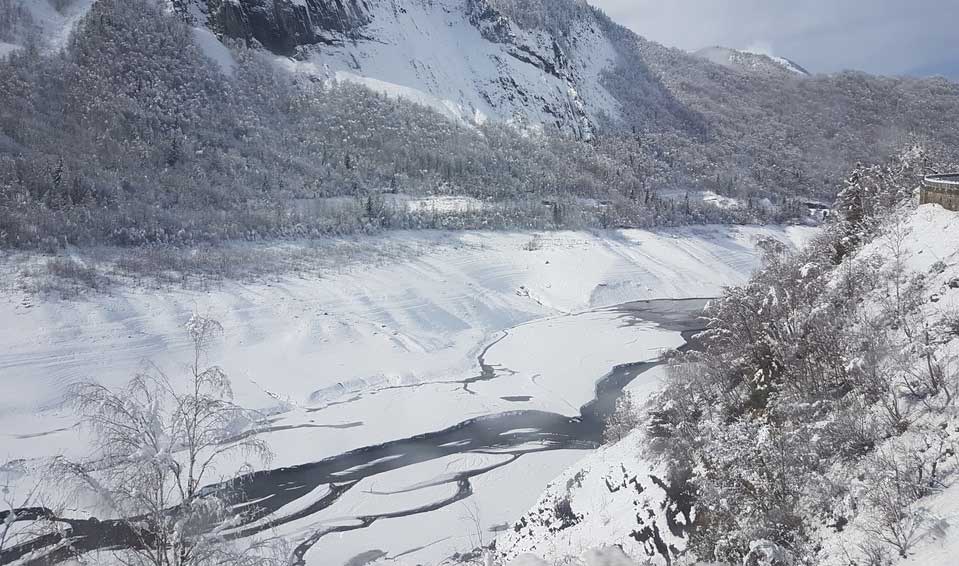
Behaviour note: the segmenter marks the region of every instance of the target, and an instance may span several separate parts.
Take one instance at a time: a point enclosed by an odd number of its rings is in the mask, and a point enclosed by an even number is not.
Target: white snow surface
[[[420,250],[395,261],[352,265],[318,278],[285,277],[268,283],[229,283],[208,292],[127,288],[78,300],[44,299],[21,292],[9,281],[0,295],[0,460],[31,459],[82,452],[87,441],[76,429],[74,416],[61,406],[67,385],[90,378],[109,386],[120,386],[150,361],[171,375],[181,375],[190,353],[183,325],[194,310],[221,320],[226,334],[209,356],[232,377],[239,403],[272,414],[278,429],[264,436],[275,452],[274,468],[316,461],[362,447],[443,429],[468,418],[531,408],[573,416],[593,395],[594,383],[617,364],[654,359],[661,350],[682,344],[679,335],[649,324],[624,325],[618,312],[603,308],[642,299],[716,296],[724,285],[743,283],[758,263],[757,241],[768,236],[798,246],[814,231],[805,227],[707,227],[601,233],[567,232],[538,234],[539,249],[524,249],[534,234],[409,232],[362,240],[365,245]],[[392,556],[416,549],[395,564],[435,563],[456,552],[473,548],[479,534],[511,523],[534,504],[542,486],[580,458],[583,452],[557,451],[525,455],[516,463],[474,479],[474,495],[465,502],[426,515],[379,521],[370,528],[325,538],[307,557],[311,564],[341,564],[374,546]],[[424,485],[428,480],[488,465],[492,456],[466,454],[374,476],[323,513],[290,524],[280,533],[298,540],[325,526],[367,513],[408,508],[448,497],[455,484]],[[466,392],[459,381],[479,374],[477,358],[483,352],[497,379],[475,383]],[[528,401],[503,399],[511,396],[530,397]]]
[[[204,54],[211,60],[217,64],[224,73],[228,75],[232,74],[236,66],[236,62],[230,50],[208,29],[204,27],[191,27],[197,45]]]
[[[581,560],[577,560],[572,557],[562,564],[570,566],[636,566],[636,563],[630,558],[618,547],[604,547],[592,549],[584,552]],[[533,554],[524,554],[511,561],[508,566],[551,566],[550,564]]]
[[[409,211],[416,212],[455,213],[460,213],[472,211],[478,211],[486,208],[487,204],[483,201],[472,197],[460,196],[429,196],[431,197],[415,198],[406,201],[406,206]]]
[[[701,193],[703,201],[723,209],[734,209],[742,207],[742,203],[737,199],[721,195],[718,194],[712,191],[704,191]]]
[[[954,566],[959,558],[959,485],[955,484],[923,502],[930,515],[930,522],[926,527],[916,547],[911,555],[899,561],[899,566]]]
[[[601,85],[600,74],[612,65],[616,55],[607,38],[590,22],[578,22],[572,33],[570,52],[565,54],[571,68],[556,76],[529,62],[531,52],[548,61],[555,59],[552,41],[546,33],[522,30],[511,24],[511,44],[488,41],[469,20],[466,0],[417,0],[408,2],[399,11],[389,2],[377,2],[370,6],[372,23],[363,28],[363,36],[376,39],[350,41],[338,46],[321,46],[310,50],[306,61],[281,59],[282,64],[305,73],[331,80],[356,82],[388,95],[402,97],[435,109],[443,114],[468,124],[482,123],[487,119],[533,125],[573,124],[576,129],[587,128],[584,119],[594,120],[604,113],[611,116],[619,115],[618,104]]]
[[[0,59],[15,51],[16,50],[21,48],[19,45],[0,41]]]
[[[34,24],[40,27],[41,37],[51,50],[59,50],[65,46],[74,28],[79,21],[87,12],[93,4],[95,0],[75,0],[66,7],[62,12],[58,12],[48,0],[18,0],[22,5],[29,9]]]

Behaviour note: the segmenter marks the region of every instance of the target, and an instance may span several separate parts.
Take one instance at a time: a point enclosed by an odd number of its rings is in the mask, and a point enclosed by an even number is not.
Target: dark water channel
[[[627,385],[660,362],[627,363],[616,367],[597,382],[595,398],[581,408],[579,417],[569,417],[548,412],[519,410],[470,419],[445,429],[362,448],[315,462],[243,475],[228,482],[206,488],[210,492],[226,493],[238,507],[247,507],[242,524],[229,533],[231,538],[244,538],[316,514],[329,507],[363,479],[406,467],[458,454],[498,453],[508,456],[505,460],[485,468],[465,471],[455,476],[436,480],[436,485],[449,484],[456,486],[455,493],[446,499],[394,513],[356,517],[352,523],[326,527],[315,532],[295,549],[296,563],[303,564],[307,552],[329,534],[366,528],[378,520],[428,513],[472,496],[472,478],[514,463],[526,454],[553,450],[594,449],[600,444],[606,419]],[[84,553],[100,549],[136,547],[144,537],[126,521],[54,517],[69,529],[67,534],[50,533],[0,552],[0,565],[25,558],[24,564],[49,564],[65,560],[77,552]],[[688,346],[690,337],[702,328],[701,313],[706,299],[640,301],[606,309],[619,313],[623,326],[654,323],[667,330],[682,332]],[[18,520],[27,521],[49,513],[47,509],[18,509]],[[325,485],[329,489],[312,501],[304,498]],[[295,502],[302,503],[297,511],[284,513],[283,508]],[[503,397],[507,401],[523,402],[527,397]],[[65,535],[72,539],[72,549],[63,545]],[[492,378],[488,373],[481,357],[485,380]],[[8,513],[0,512],[0,524]]]

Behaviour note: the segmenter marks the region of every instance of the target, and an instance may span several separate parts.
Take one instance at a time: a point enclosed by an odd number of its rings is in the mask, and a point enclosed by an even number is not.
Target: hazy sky
[[[671,46],[691,50],[713,45],[764,50],[793,60],[814,72],[831,72],[846,69],[857,69],[879,74],[945,74],[959,79],[959,0],[589,0],[617,21],[649,39]]]

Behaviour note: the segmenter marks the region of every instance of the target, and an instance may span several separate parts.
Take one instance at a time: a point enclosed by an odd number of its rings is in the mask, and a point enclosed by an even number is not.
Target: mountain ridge
[[[644,227],[700,222],[806,221],[805,200],[831,201],[838,182],[856,161],[875,160],[918,141],[946,154],[959,152],[959,85],[939,79],[914,80],[847,73],[801,77],[791,72],[761,73],[729,68],[641,38],[586,3],[570,0],[234,0],[229,7],[211,0],[55,1],[0,0],[58,15],[40,27],[48,36],[46,49],[15,49],[0,62],[0,71],[15,77],[0,86],[0,188],[23,197],[13,202],[6,238],[18,246],[38,246],[40,218],[59,241],[140,244],[335,234],[407,226]],[[383,193],[455,195],[493,201],[497,204],[455,219],[426,218],[369,199]],[[0,21],[0,41],[8,42],[29,26],[30,9],[20,22]],[[368,202],[301,208],[299,201],[346,197]],[[706,193],[739,206],[720,208],[698,197]],[[246,15],[236,27],[222,26],[224,13]],[[278,53],[265,48],[256,35],[274,42]]]
[[[741,50],[720,46],[712,46],[697,50],[693,54],[727,68],[763,74],[778,74],[795,75],[807,77],[812,74],[799,64],[789,59],[768,54],[747,50]]]
[[[222,38],[258,44],[277,55],[289,58],[288,67],[323,80],[350,80],[386,93],[405,95],[465,123],[480,123],[489,118],[526,126],[544,126],[588,140],[600,123],[622,123],[622,103],[603,86],[603,74],[612,71],[623,57],[595,9],[582,2],[557,2],[544,13],[562,22],[536,17],[500,0],[379,0],[315,0],[293,3],[282,0],[240,0],[230,4],[216,0],[173,0],[176,12],[192,23],[201,23]],[[278,29],[287,29],[286,38],[276,38]],[[669,115],[673,110],[663,107],[659,114]]]

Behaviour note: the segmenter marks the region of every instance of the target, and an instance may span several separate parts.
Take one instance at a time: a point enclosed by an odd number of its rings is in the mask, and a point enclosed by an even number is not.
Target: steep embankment
[[[193,25],[206,25],[222,37],[257,42],[279,56],[297,55],[284,61],[289,67],[318,78],[355,82],[391,96],[397,96],[428,106],[449,118],[478,125],[489,119],[534,126],[547,125],[579,135],[589,135],[601,115],[618,115],[615,101],[600,83],[601,72],[612,67],[618,55],[585,6],[577,9],[568,37],[559,39],[546,30],[524,29],[484,0],[457,0],[386,2],[327,0],[296,4],[245,1],[228,3],[180,0],[174,3]]]
[[[860,411],[859,433],[843,426],[837,431],[830,430],[841,417],[810,405],[797,408],[816,434],[794,432],[821,453],[823,442],[837,442],[837,434],[861,434],[866,439],[893,406],[902,430],[866,444],[865,451],[814,464],[792,461],[789,473],[804,476],[809,484],[821,483],[814,466],[826,465],[825,473],[843,495],[828,507],[832,518],[818,515],[808,500],[817,491],[798,485],[794,507],[801,520],[809,522],[816,563],[838,565],[872,554],[897,564],[941,566],[952,563],[957,537],[955,525],[958,515],[955,453],[959,436],[956,405],[947,396],[955,390],[959,357],[959,242],[959,216],[936,205],[926,205],[885,216],[878,236],[853,255],[835,272],[835,285],[847,285],[849,273],[862,273],[870,282],[849,291],[863,294],[848,328],[869,324],[898,301],[917,290],[916,305],[907,319],[917,321],[926,334],[911,338],[889,322],[892,348],[862,345],[847,364],[851,376],[872,363],[891,385],[885,404],[868,405]],[[663,565],[687,546],[687,526],[698,518],[693,494],[670,487],[668,464],[652,454],[646,430],[642,428],[620,442],[595,452],[551,483],[536,505],[495,542],[497,554],[504,563],[527,553],[555,564],[584,559],[584,550],[617,544],[638,563],[648,559]],[[807,550],[799,546],[786,550],[768,541],[754,541],[748,546],[756,551],[794,557]],[[943,376],[938,395],[926,389],[930,373]],[[718,459],[732,446],[706,445],[702,450]],[[768,488],[757,470],[752,476],[763,494]],[[743,459],[738,465],[743,471],[757,463]],[[812,273],[817,267],[810,261],[800,273]],[[916,339],[926,345],[918,350],[909,345]],[[769,291],[768,307],[775,303],[775,292]],[[887,340],[872,330],[873,342]],[[706,483],[706,470],[693,471]],[[804,337],[803,344],[810,350],[813,338]],[[724,528],[733,541],[734,526]],[[649,396],[649,388],[636,393]],[[865,359],[878,354],[878,361]]]

